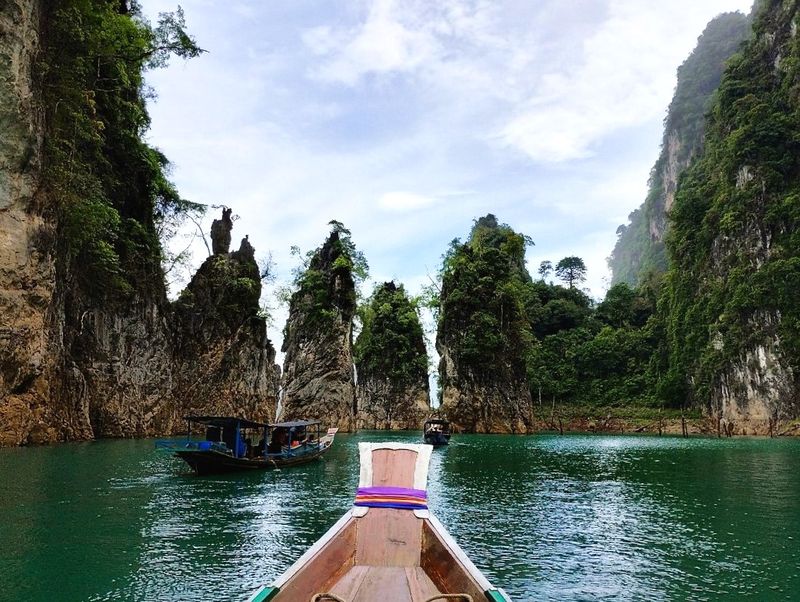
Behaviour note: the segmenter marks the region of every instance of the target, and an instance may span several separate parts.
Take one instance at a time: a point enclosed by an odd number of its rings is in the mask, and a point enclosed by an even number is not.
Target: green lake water
[[[430,507],[487,577],[517,600],[800,600],[800,440],[740,439],[692,439],[625,436],[462,436],[455,436],[449,448],[434,451],[429,480]],[[295,469],[195,478],[178,459],[153,451],[153,440],[109,441],[0,451],[0,600],[242,600],[258,585],[272,581],[349,508],[357,482],[357,442],[367,440],[419,441],[419,433],[371,433],[337,436],[333,450],[321,461]]]

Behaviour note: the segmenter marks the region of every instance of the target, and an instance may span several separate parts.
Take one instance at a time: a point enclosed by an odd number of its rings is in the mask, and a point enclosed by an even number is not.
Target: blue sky
[[[603,296],[609,276],[605,262],[615,243],[615,230],[644,199],[649,172],[658,154],[665,112],[673,91],[677,66],[689,55],[706,23],[721,11],[748,11],[752,0],[674,0],[662,4],[648,0],[236,0],[182,0],[188,27],[208,53],[188,62],[178,61],[146,78],[159,97],[149,106],[153,124],[148,139],[174,162],[172,177],[185,197],[201,203],[230,205],[240,218],[235,224],[234,241],[248,234],[259,255],[271,251],[283,281],[296,263],[288,252],[292,244],[311,250],[323,241],[331,218],[344,222],[367,257],[374,282],[396,278],[414,293],[435,273],[449,240],[467,235],[473,219],[489,212],[536,241],[527,256],[532,274],[541,260],[581,255],[589,269],[587,285],[594,297]],[[149,17],[177,6],[171,0],[141,0]],[[285,312],[278,310],[271,337],[279,342]],[[202,245],[195,245],[196,265],[205,257]]]

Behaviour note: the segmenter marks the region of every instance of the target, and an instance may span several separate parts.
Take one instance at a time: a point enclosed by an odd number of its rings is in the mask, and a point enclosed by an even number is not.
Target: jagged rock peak
[[[238,261],[249,262],[255,262],[255,250],[249,241],[249,235],[246,235],[241,241],[239,249],[233,254]]]
[[[345,430],[352,430],[355,426],[355,389],[352,353],[352,331],[356,305],[355,283],[353,276],[353,260],[348,250],[351,246],[334,230],[312,256],[305,271],[296,280],[298,290],[292,295],[282,351],[286,352],[284,366],[284,417],[288,419],[305,417],[322,419]]]
[[[458,428],[473,432],[526,432],[533,423],[529,390],[527,386],[524,359],[532,339],[529,323],[523,309],[530,301],[532,281],[524,266],[525,246],[529,239],[496,219],[492,214],[476,221],[467,244],[453,243],[444,264],[436,345],[440,355],[439,378],[442,394],[441,412]]]
[[[214,255],[224,254],[229,253],[231,241],[231,233],[233,226],[232,216],[232,208],[222,207],[222,219],[215,219],[212,223],[210,235],[212,240],[212,251]]]

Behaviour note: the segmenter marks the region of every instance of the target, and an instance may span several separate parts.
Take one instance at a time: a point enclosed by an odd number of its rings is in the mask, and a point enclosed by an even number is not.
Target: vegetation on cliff
[[[476,220],[466,244],[454,239],[444,259],[441,275],[440,311],[438,325],[437,344],[446,346],[460,373],[466,374],[478,381],[493,381],[499,377],[498,366],[510,369],[507,377],[516,378],[523,367],[522,359],[529,351],[533,340],[528,312],[534,300],[532,293],[532,280],[525,266],[525,247],[533,241],[504,224],[499,224],[495,216],[490,214]]]
[[[296,290],[289,297],[290,306],[303,316],[304,321],[315,330],[329,326],[342,312],[350,317],[354,316],[357,299],[357,284],[364,281],[368,275],[368,264],[363,254],[355,246],[352,240],[350,231],[339,222],[331,221],[332,232],[324,244],[317,249],[307,252],[300,265],[295,271],[294,284]],[[299,256],[301,251],[295,246],[292,253]]]
[[[581,258],[573,256],[557,261],[556,270],[566,286],[544,282],[554,267],[551,261],[542,262],[539,269],[540,280],[532,281],[525,267],[525,238],[490,215],[477,220],[467,244],[454,241],[444,260],[437,345],[441,354],[440,377],[443,391],[472,387],[474,383],[498,390],[514,391],[514,382],[523,384],[524,395],[538,404],[555,402],[583,407],[609,407],[650,405],[655,403],[650,365],[655,346],[653,317],[656,295],[652,283],[636,291],[623,283],[611,288],[603,301],[597,305],[575,285],[585,278],[586,268]]]
[[[209,260],[189,287],[177,308],[169,304],[165,293],[161,236],[173,229],[185,213],[203,209],[182,199],[169,181],[166,157],[143,141],[149,122],[145,102],[149,94],[141,76],[145,69],[163,65],[170,56],[193,57],[201,51],[185,31],[182,11],[161,14],[155,26],[145,21],[135,1],[88,0],[28,1],[0,4],[4,24],[14,24],[13,61],[0,65],[3,93],[30,102],[36,109],[14,114],[9,130],[28,132],[28,148],[20,167],[1,166],[0,180],[18,168],[25,173],[25,184],[32,192],[21,209],[19,198],[14,200],[15,241],[25,268],[26,289],[38,288],[37,295],[15,294],[21,287],[4,273],[0,274],[1,296],[16,298],[10,312],[12,332],[24,333],[35,322],[37,337],[11,336],[0,354],[13,360],[2,371],[22,372],[21,383],[7,387],[0,382],[0,415],[10,434],[1,443],[47,442],[111,436],[141,436],[170,433],[186,413],[215,413],[272,417],[277,395],[277,373],[264,321],[257,316],[260,281],[251,248]]]
[[[525,380],[525,358],[533,342],[529,316],[534,300],[532,293],[532,280],[525,266],[525,247],[533,241],[504,224],[500,224],[493,214],[476,220],[466,243],[454,240],[444,258],[441,275],[436,346],[440,354],[439,377],[442,410],[456,426],[472,431],[527,431],[532,423],[530,396]]]
[[[45,3],[42,38],[43,45],[38,67],[46,134],[43,177],[49,205],[37,209],[55,216],[60,224],[60,240],[70,265],[68,272],[87,293],[116,295],[149,287],[159,291],[163,286],[159,229],[189,211],[200,211],[202,207],[182,199],[168,178],[168,160],[142,139],[150,124],[145,104],[147,94],[142,75],[145,68],[163,66],[172,55],[189,58],[202,52],[186,32],[182,11],[162,14],[154,27],[143,18],[137,3],[114,0],[65,0]]]
[[[357,303],[356,282],[367,275],[367,263],[363,256],[355,247],[348,230],[339,222],[331,222],[332,232],[319,248],[307,254],[295,275],[296,290],[289,299],[289,315],[285,329],[282,350],[286,353],[283,374],[285,418],[326,417],[332,425],[348,430],[355,428],[355,385],[353,372],[352,343],[353,324]]]
[[[707,123],[704,155],[688,170],[677,193],[668,242],[671,262],[661,306],[667,343],[663,370],[674,394],[688,393],[703,406],[720,397],[724,375],[734,367],[772,375],[800,373],[800,305],[796,293],[800,285],[800,85],[800,49],[796,33],[798,8],[774,1],[761,3],[752,38],[729,63]],[[748,369],[748,356],[761,354],[762,358]],[[796,383],[782,394],[790,399],[796,392]],[[758,366],[766,362],[774,362],[773,366]]]
[[[401,422],[411,428],[417,428],[429,405],[428,357],[417,305],[408,295],[402,285],[386,282],[376,287],[370,299],[359,308],[361,329],[354,345],[354,359],[357,371],[358,388],[365,393],[359,400],[359,411],[369,423],[368,417],[390,426],[395,422]]]
[[[422,382],[427,383],[428,357],[424,342],[424,335],[416,304],[408,295],[402,285],[397,285],[393,282],[386,282],[376,287],[368,302],[361,306],[359,313],[361,329],[354,345],[354,357],[359,376],[367,378],[377,377],[387,382],[391,391],[399,391]]]
[[[231,336],[248,320],[256,320],[265,333],[266,327],[265,319],[260,316],[261,279],[253,248],[246,237],[241,242],[239,250],[214,254],[205,260],[172,306],[187,333],[197,342],[204,338],[216,336]]]
[[[667,269],[667,255],[664,242],[664,234],[667,227],[667,216],[680,174],[703,147],[705,115],[710,107],[714,93],[720,82],[726,61],[733,55],[750,33],[750,19],[739,13],[724,13],[712,20],[698,40],[696,48],[678,69],[675,93],[667,113],[661,153],[651,171],[648,194],[642,206],[629,215],[629,224],[620,226],[617,231],[618,240],[608,261],[612,272],[612,283],[623,282],[636,287],[650,271],[663,272]]]

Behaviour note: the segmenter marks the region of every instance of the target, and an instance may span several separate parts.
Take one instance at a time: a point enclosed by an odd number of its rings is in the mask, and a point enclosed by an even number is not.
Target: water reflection
[[[506,588],[515,600],[794,600],[800,582],[800,441],[691,439],[624,436],[461,436],[447,448],[433,452],[429,489],[431,507],[489,579]],[[364,433],[340,436],[326,459],[299,469],[194,478],[179,460],[153,452],[150,441],[117,441],[21,450],[0,450],[0,599],[139,600],[241,599],[256,587],[277,577],[350,506],[358,477],[357,443],[362,440],[419,441],[419,433]]]

